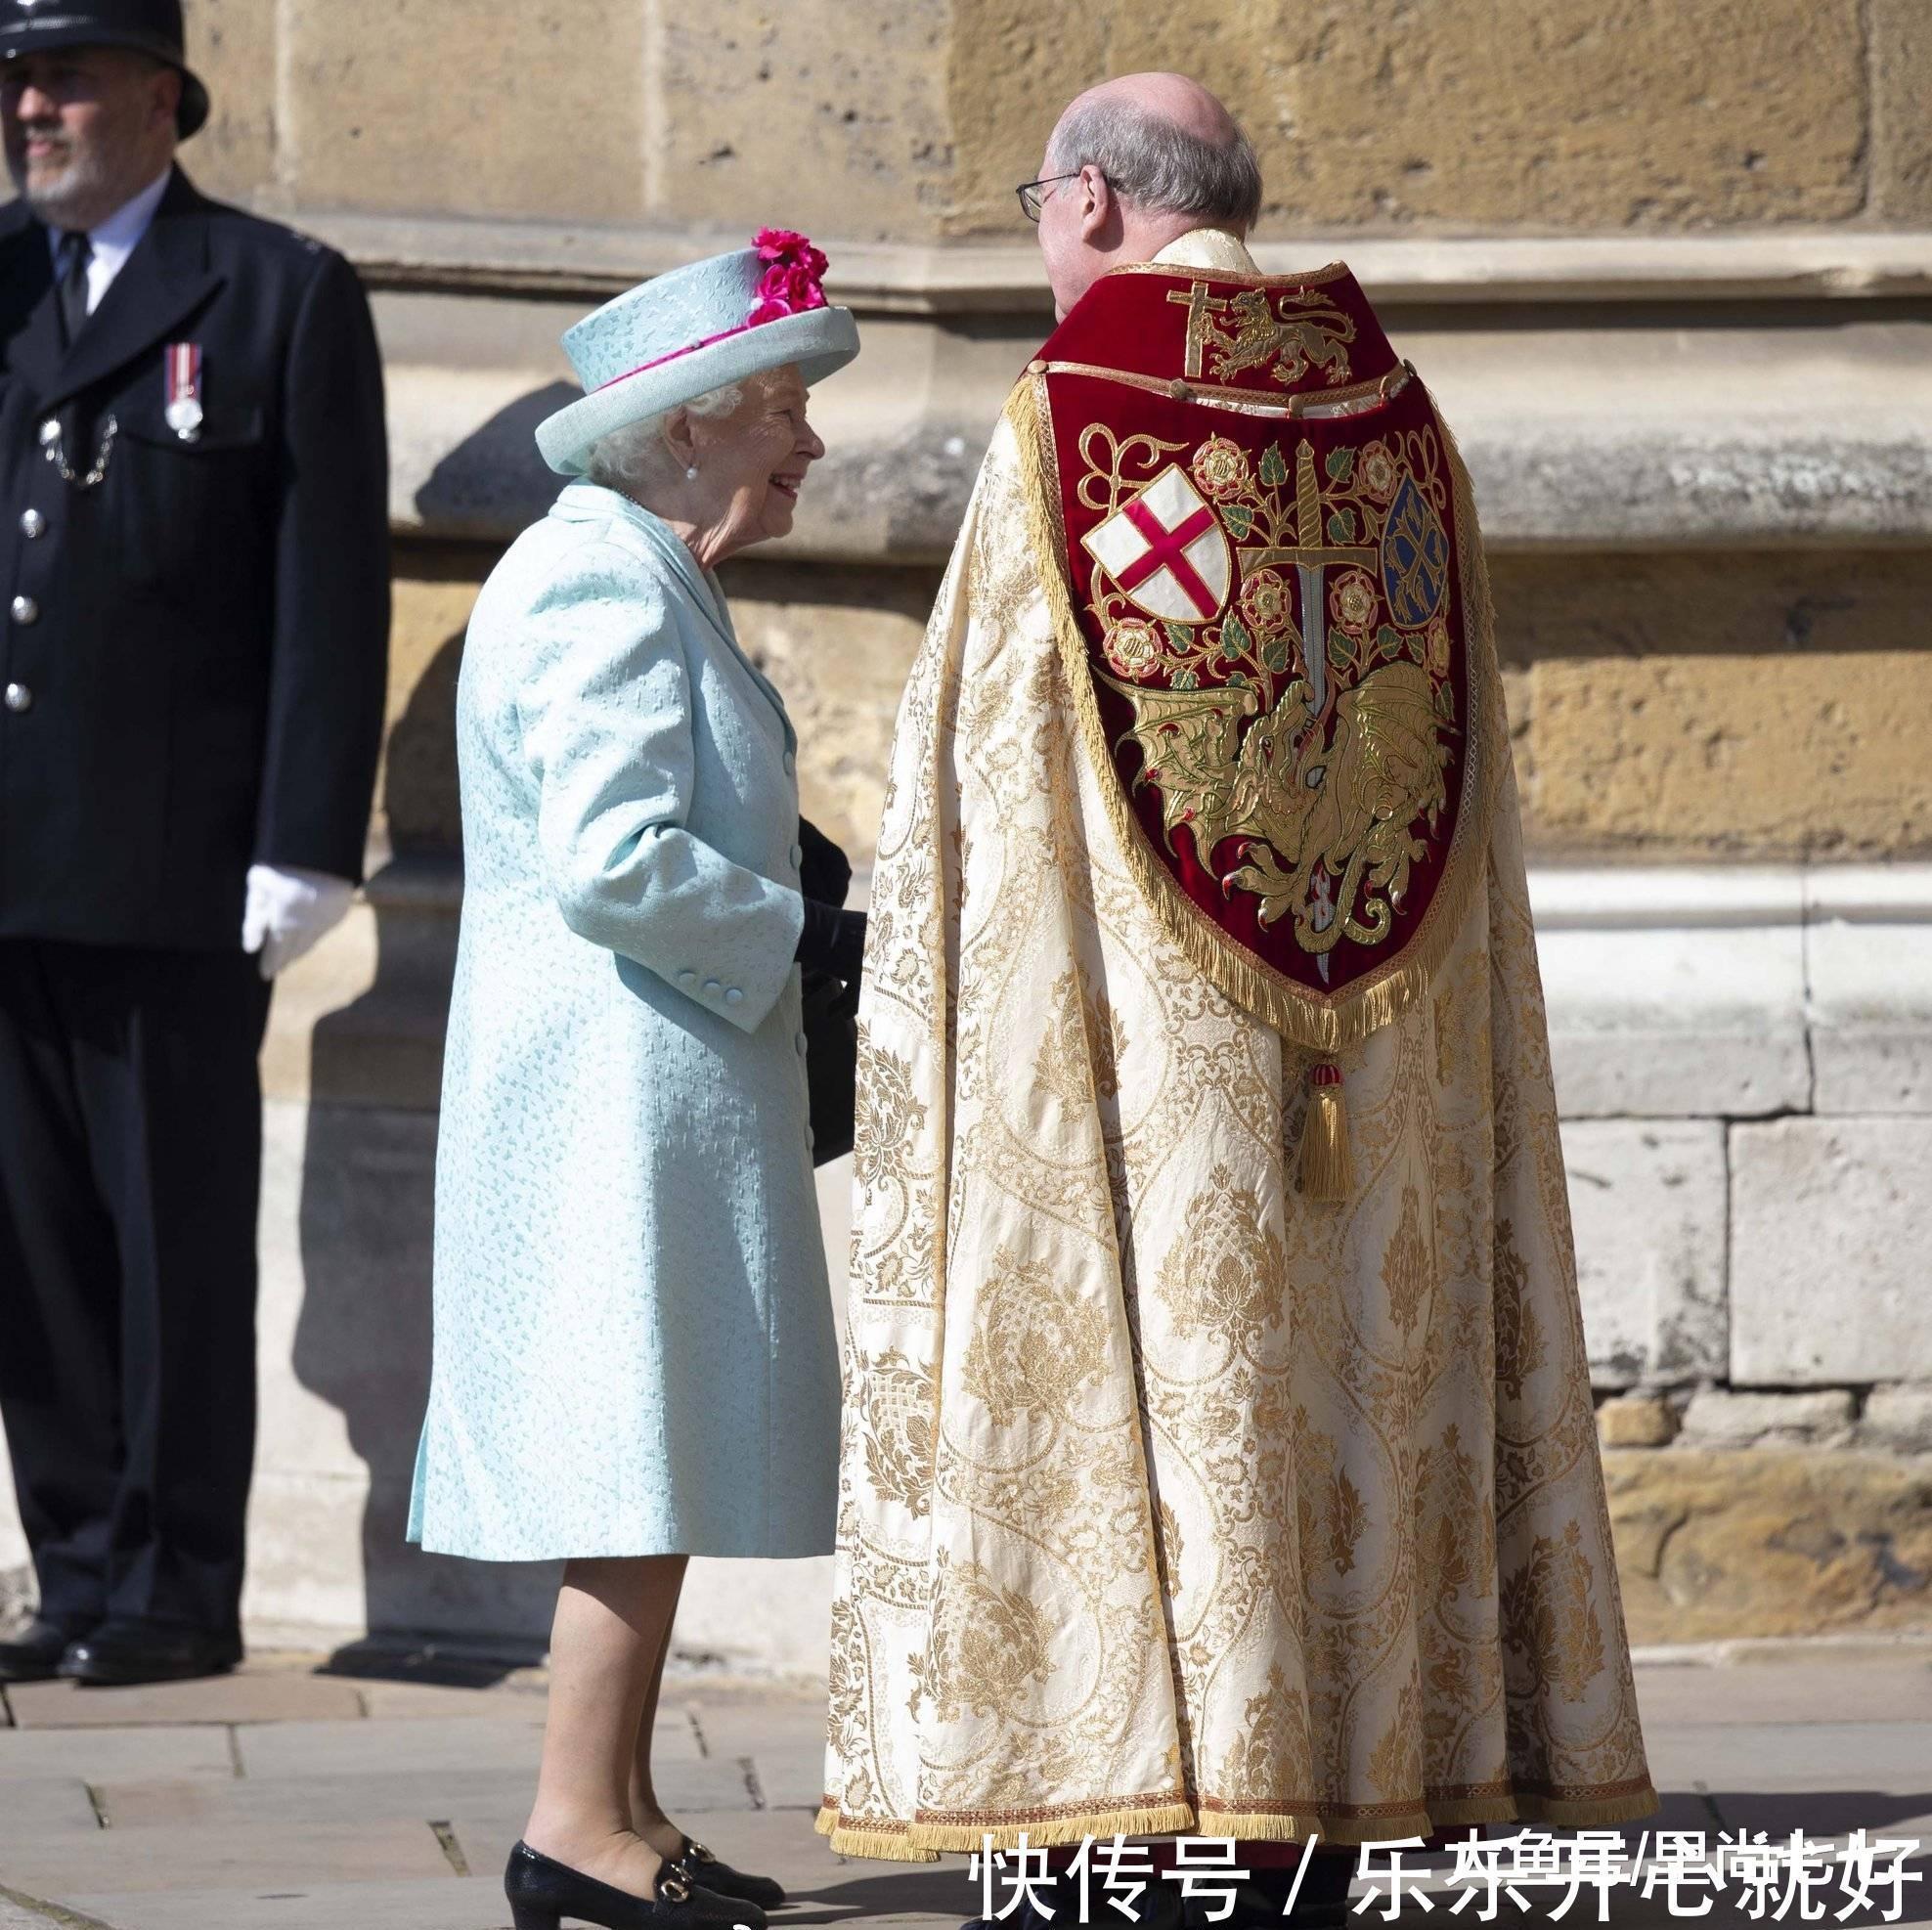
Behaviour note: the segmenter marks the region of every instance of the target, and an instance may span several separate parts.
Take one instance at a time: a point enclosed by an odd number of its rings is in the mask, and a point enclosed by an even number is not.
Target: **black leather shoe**
[[[709,1850],[686,1835],[682,1853],[667,1865],[687,1883],[725,1898],[747,1902],[767,1910],[784,1905],[787,1893],[775,1879],[738,1870],[716,1858]]]
[[[242,1659],[242,1647],[238,1636],[133,1621],[110,1621],[69,1645],[58,1666],[60,1676],[90,1686],[126,1686],[201,1679],[230,1673]]]
[[[71,1645],[91,1634],[94,1623],[75,1624],[38,1616],[16,1635],[0,1643],[0,1682],[22,1684],[55,1679],[60,1672],[61,1661]]]
[[[768,1930],[765,1913],[755,1905],[727,1898],[689,1882],[667,1864],[660,1873],[657,1900],[647,1900],[614,1888],[530,1849],[519,1840],[510,1853],[505,1875],[505,1891],[510,1906],[514,1930],[557,1930],[562,1917],[613,1930]]]

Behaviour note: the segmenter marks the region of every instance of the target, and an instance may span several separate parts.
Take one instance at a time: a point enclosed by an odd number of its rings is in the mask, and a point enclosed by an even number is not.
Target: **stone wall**
[[[731,1],[699,14],[624,0],[190,0],[191,33],[217,106],[198,158],[212,187],[299,208],[733,226],[760,209],[849,241],[962,239],[1012,232],[1011,185],[1033,174],[1051,120],[1073,92],[1110,73],[1181,66],[1223,92],[1245,118],[1267,168],[1271,229],[1542,233],[1703,230],[1788,223],[1911,223],[1932,217],[1932,155],[1922,107],[1932,83],[1932,39],[1920,0],[1602,0],[1584,12],[1557,0],[1226,0],[1179,15],[1123,1],[1047,9],[1013,0],[914,0],[856,10],[838,0]]]

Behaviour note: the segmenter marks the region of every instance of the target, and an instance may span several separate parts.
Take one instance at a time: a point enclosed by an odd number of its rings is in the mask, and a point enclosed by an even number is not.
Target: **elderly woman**
[[[825,258],[800,237],[766,232],[755,247],[663,276],[598,311],[563,338],[588,394],[542,425],[537,440],[551,467],[580,477],[509,550],[481,592],[468,636],[457,705],[467,878],[448,1043],[437,1178],[434,1374],[417,1472],[411,1536],[426,1550],[494,1561],[562,1557],[547,1733],[536,1803],[505,1878],[517,1930],[553,1930],[561,1915],[604,1926],[762,1924],[780,1888],[713,1860],[669,1820],[655,1796],[649,1760],[654,1708],[686,1557],[812,1557],[832,1550],[839,1390],[830,1301],[812,1176],[800,966],[856,981],[864,921],[804,892],[795,734],[779,694],[740,648],[714,570],[729,554],[788,532],[805,474],[824,449],[807,420],[808,388],[857,353],[855,324],[818,290]]]

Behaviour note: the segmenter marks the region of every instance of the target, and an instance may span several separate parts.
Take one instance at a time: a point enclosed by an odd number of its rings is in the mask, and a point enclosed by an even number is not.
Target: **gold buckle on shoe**
[[[675,1905],[684,1905],[690,1901],[690,1886],[686,1879],[668,1869],[661,1873],[657,1886],[659,1900],[669,1902]]]

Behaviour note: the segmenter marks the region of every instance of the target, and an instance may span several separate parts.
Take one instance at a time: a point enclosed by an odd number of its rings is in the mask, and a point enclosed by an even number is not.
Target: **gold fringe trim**
[[[814,1819],[814,1830],[819,1834],[829,1836],[839,1827],[839,1812],[837,1804],[827,1797],[822,1801]]]
[[[1360,1819],[1331,1818],[1317,1812],[1263,1813],[1240,1811],[1203,1811],[1196,1830],[1200,1836],[1262,1842],[1303,1842],[1312,1835],[1325,1844],[1355,1847],[1364,1842],[1428,1835],[1433,1827],[1430,1811],[1420,1809],[1408,1813]]]
[[[971,1854],[989,1842],[995,1850],[1050,1847],[1076,1844],[1086,1838],[1164,1836],[1186,1833],[1246,1841],[1301,1842],[1311,1836],[1340,1848],[1412,1837],[1428,1837],[1448,1828],[1513,1821],[1565,1828],[1593,1828],[1641,1820],[1656,1813],[1661,1804],[1652,1785],[1648,1783],[1594,1798],[1519,1790],[1460,1797],[1425,1797],[1424,1803],[1406,1811],[1376,1810],[1356,1815],[1311,1810],[1253,1811],[1207,1802],[1198,1810],[1185,1802],[1038,1815],[1012,1813],[974,1822],[915,1820],[908,1825],[841,1824],[835,1804],[820,1809],[815,1825],[836,1854],[882,1861],[931,1864],[944,1852]]]
[[[828,1832],[830,1850],[838,1856],[918,1864],[929,1864],[941,1861],[938,1852],[912,1846],[907,1833],[860,1827],[838,1827]]]
[[[1030,1848],[1075,1845],[1089,1837],[1171,1835],[1193,1829],[1197,1819],[1193,1806],[1183,1801],[1159,1805],[1086,1811],[1008,1821],[993,1820],[975,1823],[932,1821],[914,1819],[909,1833],[912,1844],[938,1852],[970,1853],[980,1851],[988,1841],[994,1850],[1018,1849],[1023,1837]]]
[[[1481,564],[1466,470],[1438,416],[1451,464],[1466,605],[1464,619],[1471,713],[1465,724],[1465,773],[1458,815],[1439,887],[1400,960],[1366,982],[1332,997],[1306,990],[1226,936],[1179,888],[1150,841],[1116,771],[1093,682],[1087,643],[1075,615],[1058,494],[1045,375],[1033,373],[1016,385],[1005,412],[1016,438],[1030,533],[1076,723],[1129,873],[1167,936],[1222,994],[1302,1049],[1331,1055],[1383,1030],[1424,996],[1461,930],[1478,882],[1486,875],[1489,816],[1497,786],[1491,767],[1501,761],[1486,741],[1495,707],[1480,700],[1486,685],[1496,681],[1493,616]]]

